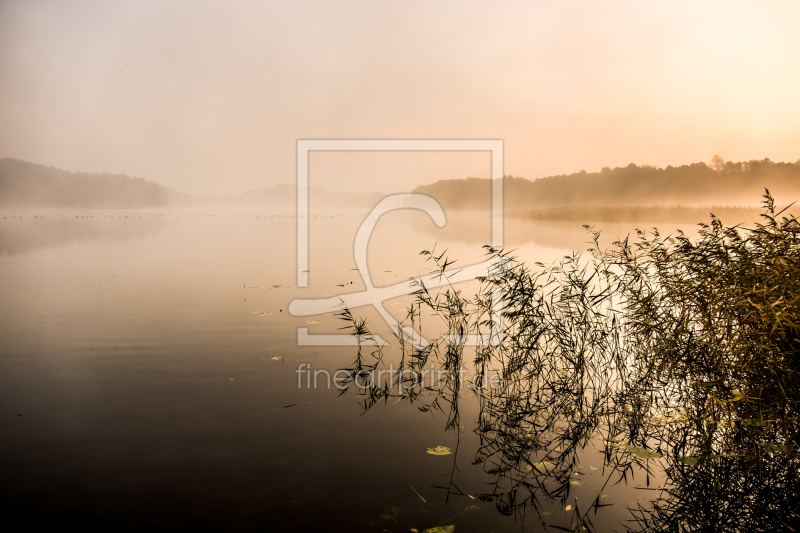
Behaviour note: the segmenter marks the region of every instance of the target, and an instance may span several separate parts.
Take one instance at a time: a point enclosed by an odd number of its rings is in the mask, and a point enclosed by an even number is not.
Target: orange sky
[[[637,162],[662,166],[709,160],[716,153],[731,161],[761,158],[792,162],[800,158],[800,3],[787,0],[751,2],[646,1],[434,2],[427,1],[207,2],[190,1],[64,2],[1,0],[0,7],[0,155],[78,171],[126,173],[189,192],[236,192],[294,181],[296,138],[504,138],[506,173],[532,178]],[[489,175],[488,157],[482,154],[320,156],[312,160],[312,184],[347,190],[399,191],[438,179]]]

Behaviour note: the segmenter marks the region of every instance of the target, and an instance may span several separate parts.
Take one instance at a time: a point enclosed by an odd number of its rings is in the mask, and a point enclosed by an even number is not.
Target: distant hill
[[[346,192],[327,189],[323,187],[309,187],[309,203],[312,210],[316,208],[328,209],[335,208],[372,208],[386,195],[373,192]],[[296,204],[296,185],[278,185],[269,188],[253,190],[239,196],[241,202],[245,205],[254,205],[267,206],[288,205],[294,208]]]
[[[527,212],[536,217],[558,215],[547,211],[557,207],[684,206],[757,206],[766,187],[782,205],[800,198],[800,163],[775,163],[768,159],[734,163],[715,158],[714,169],[703,163],[664,168],[630,165],[593,173],[582,172],[532,180],[508,176],[504,180],[504,200],[506,212]],[[138,208],[176,206],[232,206],[294,209],[296,205],[296,189],[294,185],[284,184],[239,194],[198,196],[181,193],[146,180],[122,175],[75,173],[13,159],[0,159],[0,207],[117,208]],[[412,191],[433,196],[447,209],[464,210],[489,210],[491,180],[478,178],[440,181],[419,187]],[[385,195],[369,192],[346,193],[312,186],[309,197],[311,209],[372,208]]]
[[[555,208],[562,206],[610,206],[675,205],[693,206],[726,205],[756,206],[767,187],[782,204],[800,199],[800,163],[775,163],[768,159],[745,162],[725,162],[717,158],[714,169],[704,163],[662,168],[631,164],[626,167],[607,168],[595,173],[582,172],[531,180],[507,176],[504,181],[504,202],[506,211]],[[445,208],[460,210],[488,210],[490,206],[490,179],[468,178],[455,180],[444,180],[418,187],[413,192],[434,196]]]
[[[273,208],[289,210],[296,210],[296,184],[280,184],[271,187],[252,190],[239,194],[215,195],[187,195],[173,192],[170,196],[170,205],[213,206],[252,207]],[[360,209],[371,208],[379,202],[385,195],[379,193],[363,192],[352,193],[330,190],[320,187],[310,187],[309,194],[309,201],[311,209]]]
[[[148,208],[172,206],[228,206],[280,208],[293,210],[296,206],[296,185],[283,184],[238,194],[220,195],[192,195],[179,192],[140,178],[132,178],[124,175],[75,173],[19,160],[6,158],[0,160],[0,207],[79,208]],[[309,197],[312,208],[372,208],[384,195],[368,192],[348,193],[312,186]]]
[[[132,178],[124,175],[75,173],[14,159],[0,159],[0,207],[56,207],[123,208],[158,207],[169,205],[168,190],[155,183],[139,178]]]

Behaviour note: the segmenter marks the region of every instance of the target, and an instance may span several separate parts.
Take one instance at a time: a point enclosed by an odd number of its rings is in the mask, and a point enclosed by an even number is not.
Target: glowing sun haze
[[[800,159],[800,31],[800,3],[787,1],[735,2],[662,1],[454,2],[295,1],[291,2],[107,1],[37,2],[3,0],[0,5],[0,155],[76,171],[113,172],[142,177],[187,192],[237,192],[294,181],[297,138],[504,138],[506,173],[531,178],[638,163],[662,166],[709,160],[716,153],[729,160],[763,158],[790,161]],[[312,157],[312,184],[345,190],[394,191],[441,179],[490,175],[487,154],[321,155]]]

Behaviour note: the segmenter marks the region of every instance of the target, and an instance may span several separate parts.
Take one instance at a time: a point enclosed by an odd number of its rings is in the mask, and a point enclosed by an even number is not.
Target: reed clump
[[[774,199],[766,192],[762,222],[751,229],[725,226],[714,216],[709,224],[701,224],[699,238],[648,236],[640,232],[635,242],[620,242],[608,253],[593,250],[615,279],[612,286],[620,298],[622,336],[638,368],[636,388],[649,391],[650,411],[667,424],[645,431],[658,446],[668,451],[669,497],[637,511],[637,520],[643,530],[770,531],[796,526],[799,518],[794,502],[800,488],[798,476],[798,402],[800,398],[800,223],[776,211]],[[680,420],[668,412],[671,405]]]
[[[434,292],[421,285],[408,316],[414,326],[425,308],[440,317],[448,333],[423,350],[402,343],[401,365],[411,386],[398,388],[399,394],[423,409],[447,411],[447,427],[459,432],[458,399],[467,392],[478,396],[480,413],[476,429],[481,444],[474,462],[494,477],[493,488],[480,496],[506,515],[538,514],[544,499],[569,504],[580,454],[588,444],[601,442],[609,474],[602,488],[640,474],[664,476],[649,504],[633,509],[634,529],[649,531],[768,531],[796,527],[800,518],[795,502],[800,495],[800,455],[798,449],[800,266],[800,223],[778,211],[767,190],[761,222],[751,228],[725,227],[717,217],[700,226],[699,237],[661,236],[657,230],[613,243],[607,251],[599,246],[600,233],[588,227],[594,240],[588,254],[575,254],[554,265],[524,265],[505,251],[486,247],[498,268],[484,279],[479,294],[467,297],[453,286]],[[605,504],[599,492],[591,505],[575,505],[574,528],[593,529],[592,515]],[[420,385],[416,375],[434,361],[446,370],[444,383]],[[361,390],[367,409],[393,394],[389,382]],[[384,353],[376,347],[371,365],[360,349],[349,379],[382,363]],[[498,370],[503,378],[491,388],[481,382],[492,368]],[[425,252],[445,277],[448,258]],[[460,379],[464,363],[472,365],[476,379],[471,384]],[[366,326],[345,313],[355,334],[364,336]],[[482,340],[473,353],[464,349],[470,334]],[[495,315],[493,301],[503,300],[502,317]]]
[[[616,287],[623,301],[622,313],[626,321],[626,335],[636,348],[638,362],[644,365],[643,374],[655,383],[677,386],[686,392],[683,400],[703,408],[704,418],[730,428],[718,444],[722,452],[741,454],[759,461],[765,448],[787,450],[798,443],[798,411],[800,391],[800,225],[794,217],[778,219],[773,198],[766,196],[764,222],[749,230],[725,226],[716,218],[701,226],[700,237],[695,242],[683,235],[665,239],[656,234],[649,238],[641,232],[636,243],[620,243],[604,257],[611,269],[618,268],[620,273]]]

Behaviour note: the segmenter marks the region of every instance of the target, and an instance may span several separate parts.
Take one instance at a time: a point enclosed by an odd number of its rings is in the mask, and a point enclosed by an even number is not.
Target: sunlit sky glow
[[[531,178],[638,163],[662,166],[709,160],[716,153],[728,160],[769,159],[792,162],[800,158],[800,1],[680,1],[356,2],[40,1],[0,0],[0,155],[77,171],[125,173],[188,192],[236,192],[294,181],[297,138],[504,138],[506,173]],[[488,157],[481,155],[406,157],[367,158],[354,155],[312,161],[312,182],[344,190],[394,191],[439,179],[489,175]]]

